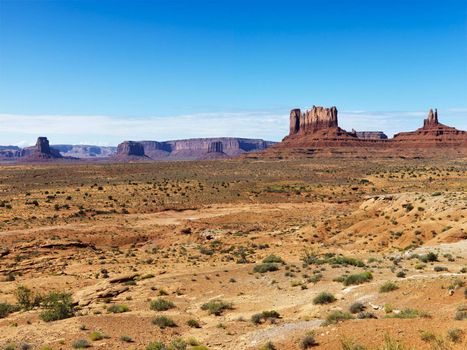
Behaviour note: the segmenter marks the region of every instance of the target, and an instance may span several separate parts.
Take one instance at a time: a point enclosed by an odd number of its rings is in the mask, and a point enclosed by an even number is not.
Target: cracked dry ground
[[[0,305],[10,305],[11,309],[0,314],[0,348],[73,349],[79,340],[97,349],[157,349],[155,342],[161,342],[173,349],[263,349],[269,341],[278,349],[301,349],[306,335],[313,331],[315,349],[354,349],[378,349],[389,337],[409,349],[465,349],[467,342],[467,302],[465,288],[467,272],[467,183],[465,159],[330,159],[247,161],[174,162],[161,164],[49,164],[3,166],[0,170]],[[44,300],[27,310],[16,307],[18,290],[31,289],[31,294],[44,296],[51,292],[71,293],[73,317],[47,322],[42,319],[47,306]],[[204,305],[214,300],[223,301],[225,308],[212,315]],[[322,291],[333,295],[328,303],[317,304],[313,301]],[[160,327],[152,321],[162,316],[173,321],[175,326]],[[362,312],[350,313],[348,307],[359,302]],[[354,274],[367,277],[355,282]],[[262,311],[276,311],[263,317]]]

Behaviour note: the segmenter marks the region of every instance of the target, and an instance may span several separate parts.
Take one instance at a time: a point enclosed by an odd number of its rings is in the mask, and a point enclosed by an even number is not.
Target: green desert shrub
[[[129,311],[129,309],[127,305],[121,304],[113,304],[107,308],[107,311],[110,313],[123,313]]]
[[[342,256],[336,256],[326,260],[329,264],[336,265],[354,266],[359,267],[363,267],[365,266],[364,262],[358,259],[350,257]]]
[[[270,341],[268,342],[263,346],[262,346],[261,350],[277,350],[276,346]]]
[[[56,292],[52,292],[45,296],[42,302],[42,306],[45,310],[41,312],[39,316],[43,321],[48,322],[69,318],[74,316],[74,312],[75,312],[72,299],[71,294],[67,293]]]
[[[35,293],[30,289],[24,286],[20,286],[15,290],[14,294],[17,300],[17,304],[21,309],[25,310],[29,310],[40,305],[41,300],[41,296],[39,294]]]
[[[253,272],[258,273],[262,273],[271,272],[279,270],[279,267],[277,263],[262,263],[254,266],[253,271]]]
[[[155,300],[152,300],[150,304],[150,309],[152,310],[161,311],[165,311],[171,309],[175,307],[174,303],[168,300],[162,299],[163,298],[159,298]]]
[[[172,350],[186,350],[187,348],[187,343],[183,339],[179,337],[171,341],[169,349]]]
[[[300,348],[304,350],[308,349],[314,346],[318,345],[317,341],[316,341],[314,332],[310,330],[300,342]]]
[[[90,340],[95,341],[101,340],[105,338],[104,334],[98,331],[93,331],[90,335],[90,337],[89,335]]]
[[[221,315],[225,310],[233,309],[233,304],[224,301],[219,299],[216,299],[204,304],[201,307],[202,310],[208,311],[209,314],[213,314],[217,316]]]
[[[19,310],[19,308],[18,306],[7,303],[0,303],[0,318],[4,318],[8,316],[9,314]]]
[[[124,342],[130,343],[134,342],[133,338],[127,335],[122,335],[121,337],[120,335],[120,340]]]
[[[153,324],[158,326],[159,328],[164,329],[170,327],[170,328],[175,327],[177,326],[175,322],[172,319],[165,316],[161,316],[154,318],[152,321]]]
[[[381,293],[385,293],[393,291],[398,289],[399,287],[394,283],[390,281],[388,281],[383,284],[383,285],[380,286],[379,291]]]
[[[73,345],[72,343],[73,348],[78,349],[88,348],[92,346],[91,345],[86,339],[79,339],[75,341],[74,340]]]
[[[460,343],[462,340],[464,333],[465,332],[461,329],[457,328],[452,328],[447,331],[447,335],[448,339],[455,343]]]
[[[345,312],[337,310],[335,311],[333,311],[327,315],[326,319],[324,323],[325,325],[334,324],[340,321],[342,321],[351,319],[355,318],[349,312]]]
[[[414,309],[407,308],[398,313],[394,313],[386,315],[385,317],[388,318],[409,319],[418,318],[426,318],[430,317],[428,313]]]
[[[438,255],[432,252],[429,252],[429,253],[422,255],[419,256],[419,260],[425,263],[430,262],[434,262],[438,261]]]
[[[343,339],[342,341],[341,339],[341,350],[366,350],[366,348],[359,344],[358,344],[351,340],[347,339]]]
[[[283,259],[280,257],[273,254],[270,255],[266,257],[261,261],[264,263],[284,263]]]
[[[160,342],[151,342],[153,343],[149,343],[146,347],[146,350],[169,350],[169,349],[164,343]]]
[[[359,302],[354,302],[356,303],[351,304],[349,308],[349,311],[353,314],[355,314],[364,311],[365,307],[363,303]]]
[[[467,305],[460,305],[457,309],[457,310],[454,317],[455,320],[466,320],[467,318]]]
[[[333,302],[337,300],[336,299],[331,293],[325,292],[323,292],[319,294],[313,299],[313,304],[328,304]]]
[[[261,313],[256,314],[252,315],[251,320],[251,322],[255,324],[259,324],[263,321],[269,321],[273,322],[277,319],[280,318],[280,314],[277,311],[273,310],[271,311],[264,311]]]
[[[364,272],[347,276],[343,279],[343,283],[345,286],[362,284],[363,283],[367,282],[373,279],[371,272],[366,271]]]
[[[200,324],[197,320],[193,319],[191,319],[187,321],[187,325],[192,328],[201,328]]]

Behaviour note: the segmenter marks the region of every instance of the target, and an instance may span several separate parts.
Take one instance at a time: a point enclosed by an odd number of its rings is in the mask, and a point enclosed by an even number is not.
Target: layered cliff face
[[[21,150],[19,147],[15,146],[0,146],[0,160],[3,159],[11,159],[16,158],[21,156]]]
[[[337,152],[362,155],[356,148],[364,149],[366,157],[371,152],[381,151],[390,154],[394,152],[401,153],[416,153],[420,150],[427,149],[420,153],[428,153],[430,147],[437,147],[454,148],[456,152],[465,151],[467,146],[467,132],[439,123],[437,110],[430,110],[427,117],[423,123],[423,127],[415,131],[398,133],[391,140],[381,131],[358,131],[347,132],[339,127],[337,121],[337,111],[336,107],[326,108],[313,106],[311,110],[302,113],[299,108],[290,111],[290,133],[279,143],[266,152],[268,155],[279,156],[287,155],[287,149],[295,149],[291,154],[298,154],[304,150],[306,154]]]
[[[246,152],[266,149],[274,144],[273,142],[256,139],[224,138],[201,138],[197,139],[175,140],[161,142],[153,141],[137,141],[144,148],[144,155],[154,160],[190,160],[213,159],[221,159],[236,156]],[[126,150],[128,146],[122,147],[117,151],[117,155],[128,155]]]
[[[208,153],[223,153],[223,143],[220,141],[214,141],[216,142],[211,142],[208,147]]]
[[[467,132],[443,124],[438,121],[438,114],[436,108],[434,111],[430,109],[427,117],[423,123],[423,127],[411,132],[402,132],[394,135],[393,143],[397,145],[405,144],[414,147],[425,147],[429,146],[446,147],[455,147],[459,146],[463,147],[467,147]]]
[[[351,141],[360,141],[355,133],[350,133],[342,129],[338,125],[338,112],[335,106],[328,108],[318,106],[314,106],[310,109],[302,113],[300,109],[292,109],[290,113],[290,132],[277,147],[322,147],[337,146],[347,144]]]
[[[338,128],[337,109],[335,106],[328,108],[313,106],[310,110],[306,110],[303,114],[300,109],[292,109],[290,115],[290,135],[298,134],[313,133],[319,130],[334,128]]]
[[[32,160],[30,161],[39,160],[57,158],[62,158],[62,157],[58,150],[54,149],[50,147],[48,139],[45,137],[38,137],[37,141],[35,146],[25,148],[21,150],[20,157],[26,160]]]
[[[353,130],[352,132],[356,134],[356,135],[359,139],[376,140],[384,140],[388,139],[387,135],[384,132],[380,131],[357,131]]]
[[[145,157],[144,147],[141,143],[132,141],[127,141],[120,143],[117,147],[117,156],[123,157],[127,156],[128,157]]]

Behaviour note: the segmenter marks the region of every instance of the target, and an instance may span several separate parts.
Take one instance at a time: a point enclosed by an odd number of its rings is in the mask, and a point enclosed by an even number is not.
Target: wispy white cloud
[[[57,115],[26,115],[0,114],[0,145],[11,144],[22,146],[34,144],[37,136],[47,136],[53,144],[63,143],[109,145],[115,145],[124,140],[163,140],[200,137],[213,137],[224,136],[256,138],[261,138],[269,140],[281,140],[289,131],[288,111],[282,109],[276,111],[258,111],[203,113],[188,115],[171,116],[125,117],[101,116]],[[375,130],[384,131],[390,136],[399,131],[414,130],[422,125],[422,120],[427,115],[426,111],[382,111],[378,112],[349,110],[339,112],[339,123],[345,130]],[[441,122],[462,129],[467,129],[467,108],[453,108],[445,112],[439,111]]]

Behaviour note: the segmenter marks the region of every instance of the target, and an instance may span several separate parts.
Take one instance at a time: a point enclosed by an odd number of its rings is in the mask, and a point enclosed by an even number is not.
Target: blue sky
[[[339,1],[335,0],[283,1],[179,1],[175,0],[157,1],[48,1],[0,0],[0,144],[31,144],[39,134],[48,136],[52,143],[79,143],[116,144],[125,139],[152,139],[159,140],[201,136],[245,136],[279,140],[288,132],[288,111],[295,107],[307,108],[313,105],[338,106],[341,125],[346,128],[381,130],[390,133],[418,128],[429,107],[438,107],[441,121],[463,129],[467,129],[467,2],[463,0],[421,0]]]

